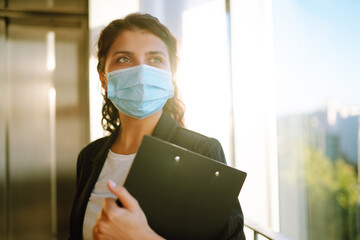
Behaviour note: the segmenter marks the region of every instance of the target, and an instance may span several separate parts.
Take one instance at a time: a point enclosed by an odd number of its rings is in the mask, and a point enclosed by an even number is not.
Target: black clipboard
[[[217,239],[226,226],[231,211],[235,206],[239,194],[246,177],[246,173],[186,149],[157,138],[145,135],[143,139],[127,177],[124,186],[138,201],[147,218],[149,224],[152,229],[164,238],[172,240],[200,239]]]

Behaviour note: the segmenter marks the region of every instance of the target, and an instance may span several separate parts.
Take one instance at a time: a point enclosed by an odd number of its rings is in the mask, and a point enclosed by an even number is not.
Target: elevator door
[[[5,77],[5,58],[6,60],[5,53],[6,49],[5,48],[5,23],[4,19],[0,18],[0,239],[5,239],[5,232],[7,224],[6,213],[6,202],[5,198],[6,194],[6,121],[5,110],[6,100],[5,96],[6,92]],[[0,1],[0,7],[1,5],[1,0]]]
[[[70,210],[75,189],[75,174],[77,154],[89,139],[88,128],[87,69],[86,24],[80,22],[64,23],[55,19],[48,21],[41,19],[32,20],[26,19],[10,19],[0,22],[0,38],[1,58],[5,63],[5,67],[0,69],[1,75],[6,77],[1,79],[1,113],[6,113],[0,117],[1,141],[4,153],[0,154],[1,178],[0,192],[1,196],[1,221],[5,221],[5,228],[1,230],[6,239],[66,239],[68,235],[69,219]]]

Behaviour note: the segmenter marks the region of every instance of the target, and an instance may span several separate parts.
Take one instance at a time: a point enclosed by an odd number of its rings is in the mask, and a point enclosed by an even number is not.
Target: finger
[[[112,219],[114,215],[120,215],[130,210],[123,208],[119,208],[114,198],[106,198],[103,200],[103,204],[102,209],[98,217],[99,220],[107,220]]]
[[[106,203],[106,199],[104,199],[103,204],[103,206],[97,218],[97,222],[101,221],[105,221],[109,218],[108,215],[109,210],[108,209],[108,204]]]
[[[92,233],[93,237],[94,240],[96,239],[100,240],[105,238],[103,237],[110,232],[108,231],[112,229],[111,228],[109,224],[109,216],[104,209],[102,209],[99,215],[95,224],[92,229]]]
[[[105,236],[108,234],[103,233],[100,231],[98,226],[96,225],[95,225],[92,230],[92,234],[93,240],[97,240],[110,239]]]
[[[93,225],[92,232],[93,240],[101,240],[102,238],[102,234],[100,230],[99,229],[99,222],[98,220],[94,226]]]
[[[111,180],[110,179],[107,183],[107,185],[110,191],[118,197],[124,208],[128,209],[130,211],[135,212],[140,210],[140,207],[137,201],[123,186],[119,186]],[[115,201],[114,202],[116,205]]]
[[[99,235],[98,234],[98,230],[96,225],[95,225],[92,230],[92,232],[93,240],[98,240]]]

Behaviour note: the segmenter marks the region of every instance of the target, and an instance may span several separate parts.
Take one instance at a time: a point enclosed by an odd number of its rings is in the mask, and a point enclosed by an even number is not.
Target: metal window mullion
[[[230,149],[230,155],[231,153],[230,165],[235,166],[236,162],[235,140],[235,133],[234,112],[234,96],[233,88],[232,67],[232,50],[231,29],[231,13],[230,0],[225,0],[226,19],[228,50],[228,57],[229,69],[228,67],[229,74],[230,96]]]

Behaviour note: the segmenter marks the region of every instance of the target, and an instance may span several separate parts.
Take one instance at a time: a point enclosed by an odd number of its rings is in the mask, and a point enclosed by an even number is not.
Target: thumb
[[[116,195],[122,204],[124,208],[132,212],[136,212],[140,210],[141,209],[139,205],[137,200],[122,186],[117,185],[114,181],[110,180],[107,183],[107,185],[110,191],[115,195]]]

